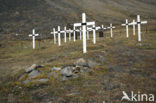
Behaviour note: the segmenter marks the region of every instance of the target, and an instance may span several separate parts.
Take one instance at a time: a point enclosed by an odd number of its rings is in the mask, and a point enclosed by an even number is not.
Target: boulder
[[[38,71],[36,70],[35,70],[34,70],[28,74],[28,78],[36,78],[38,76],[42,74]]]
[[[82,58],[81,58],[77,60],[74,64],[77,66],[88,66],[88,64],[86,60]]]
[[[26,69],[25,70],[26,73],[28,73],[36,69],[37,68],[37,64],[33,64],[32,66]]]
[[[72,67],[68,67],[70,66],[63,68],[60,72],[61,75],[69,77],[70,76],[72,76]]]

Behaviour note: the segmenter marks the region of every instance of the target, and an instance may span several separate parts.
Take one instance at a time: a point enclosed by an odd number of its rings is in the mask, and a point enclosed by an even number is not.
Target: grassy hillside
[[[102,102],[111,103],[121,103],[122,91],[126,91],[128,93],[131,91],[150,94],[156,94],[156,63],[155,65],[156,57],[156,5],[156,0],[0,0],[0,103],[104,103]],[[70,42],[67,37],[67,43],[64,42],[62,37],[62,44],[59,48],[57,44],[53,44],[53,40],[52,35],[49,34],[53,27],[60,25],[61,27],[72,24],[75,22],[81,22],[81,12],[86,12],[88,21],[96,20],[97,25],[105,24],[107,27],[111,21],[116,27],[113,31],[114,37],[110,39],[110,31],[108,30],[104,31],[104,37],[99,39],[97,31],[97,43],[95,46],[92,42],[92,33],[90,33],[90,38],[87,42],[87,54],[82,54],[82,40],[73,41],[73,36]],[[89,68],[89,72],[82,73],[78,72],[78,76],[76,79],[70,78],[65,81],[61,81],[60,77],[55,77],[47,75],[53,67],[59,67],[62,69],[67,66],[73,66],[76,61],[82,58],[98,65]],[[126,34],[125,27],[120,27],[121,23],[125,22],[126,17],[130,20],[135,19],[137,14],[140,14],[142,20],[148,20],[148,24],[141,27],[142,31],[142,42],[137,42],[137,35],[132,35],[132,27],[129,27],[130,38],[126,38]],[[41,74],[34,78],[28,84],[24,84],[25,80],[29,79],[29,73],[26,74],[25,69],[31,66],[32,64],[36,64],[40,65],[38,70]],[[34,27],[36,31],[41,36],[36,38],[36,49],[32,51],[32,40],[28,36],[28,35]],[[38,80],[48,79],[48,82],[42,84],[33,81]],[[59,76],[61,75],[57,72],[56,72]],[[20,34],[17,36],[14,34]]]
[[[121,29],[114,30],[114,37],[112,40],[110,37],[109,31],[105,32],[107,37],[103,38],[97,38],[97,44],[93,45],[91,37],[87,42],[88,54],[82,54],[82,41],[79,40],[75,42],[71,41],[64,44],[62,40],[62,47],[53,44],[53,39],[38,41],[36,42],[37,49],[32,51],[31,41],[26,40],[24,41],[16,41],[2,42],[2,46],[0,50],[0,66],[1,70],[0,95],[0,103],[15,103],[19,102],[26,103],[43,103],[51,101],[55,103],[67,102],[70,103],[85,103],[83,102],[92,103],[96,103],[105,101],[111,103],[120,102],[122,95],[122,90],[128,91],[132,90],[136,92],[139,91],[142,93],[155,93],[155,77],[156,73],[155,68],[156,52],[155,31],[151,31],[145,32],[146,27],[142,27],[143,32],[142,33],[143,42],[138,44],[137,39],[137,35],[135,36],[132,35],[132,31],[130,28],[130,37],[128,40],[126,37],[125,31]],[[94,60],[102,65],[93,68],[87,73],[74,80],[72,79],[62,82],[52,77],[49,82],[43,85],[35,85],[34,83],[26,85],[23,85],[21,81],[18,79],[24,69],[35,63],[39,64],[44,65],[43,70],[48,71],[46,70],[54,66],[59,67],[63,67],[68,65],[72,65],[79,58]],[[45,78],[46,76],[44,74],[37,78]]]

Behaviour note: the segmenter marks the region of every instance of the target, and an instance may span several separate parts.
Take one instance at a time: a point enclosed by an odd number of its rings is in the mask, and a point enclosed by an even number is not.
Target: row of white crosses
[[[95,28],[95,24],[94,20],[93,22],[86,22],[86,15],[84,12],[82,15],[82,23],[75,23],[72,31],[70,28],[68,31],[66,27],[63,28],[65,29],[61,31],[60,28],[60,26],[58,26],[57,32],[54,27],[53,29],[53,32],[50,33],[53,34],[54,38],[54,44],[56,44],[56,35],[58,35],[58,44],[60,47],[61,43],[61,34],[64,33],[64,42],[66,42],[67,41],[66,34],[69,33],[69,42],[71,39],[71,34],[72,32],[74,36],[73,37],[75,43],[76,39],[76,32],[79,32],[80,34],[80,41],[82,37],[82,33],[83,35],[83,53],[87,53],[87,48],[86,35],[87,32],[87,39],[89,39],[89,31],[93,31],[93,43],[96,44],[96,30],[102,29],[104,30],[108,28],[104,28],[103,24],[100,28],[100,26],[96,27]],[[39,34],[35,34],[35,30],[34,28],[32,32],[34,32],[28,36],[32,36],[33,44],[33,49],[35,49],[35,37],[38,36],[39,36]],[[111,37],[113,37],[112,29],[116,27],[111,26],[113,25],[111,23],[109,28],[111,32]],[[79,29],[75,29],[78,27],[80,27]],[[90,26],[91,26],[91,28],[87,27]]]
[[[140,16],[141,15],[137,15],[137,21],[136,23],[134,19],[133,22],[129,23],[128,24],[128,19],[126,19],[126,23],[124,24],[122,24],[122,26],[126,26],[126,36],[128,39],[129,35],[129,30],[128,29],[129,25],[133,25],[133,35],[137,34],[135,32],[135,25],[138,25],[138,40],[140,43],[141,39],[141,24],[147,24],[147,21],[141,21]]]
[[[56,44],[56,34],[58,34],[58,45],[61,46],[61,33],[64,33],[64,41],[66,44],[67,40],[67,33],[69,33],[69,40],[71,40],[71,33],[74,31],[70,29],[68,31],[66,27],[63,28],[65,29],[61,31],[60,28],[60,26],[58,26],[58,30],[56,32],[55,28],[53,28],[53,32],[50,33],[54,35],[54,44]]]

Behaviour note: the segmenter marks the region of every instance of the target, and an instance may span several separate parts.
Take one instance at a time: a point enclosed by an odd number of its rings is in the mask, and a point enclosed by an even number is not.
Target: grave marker
[[[56,28],[53,28],[53,32],[50,33],[54,35],[54,44],[56,44],[56,33],[57,33],[55,29]]]
[[[95,22],[86,22],[86,14],[84,13],[82,13],[82,23],[75,23],[74,26],[79,27],[77,26],[82,26],[83,38],[83,53],[87,53],[87,46],[86,39],[86,35],[87,29],[86,31],[87,27],[87,26],[92,25],[92,26],[95,25]]]
[[[116,27],[111,25],[113,24],[111,22],[110,27],[106,27],[109,29],[110,29],[111,38],[113,38],[113,30],[112,29]]]
[[[32,46],[33,44],[33,49],[35,49],[35,37],[38,36],[39,36],[39,34],[35,34],[35,29],[33,29],[32,32],[32,34],[29,34],[29,37],[32,37],[32,44],[33,42]]]
[[[136,23],[134,19],[133,22],[130,23],[130,25],[133,25],[133,35],[136,35],[135,28]]]
[[[138,40],[140,43],[141,39],[141,24],[147,24],[147,21],[141,21],[140,16],[141,15],[137,15],[137,19],[138,31]]]
[[[126,19],[126,23],[124,24],[122,24],[122,26],[126,26],[126,35],[127,39],[129,36],[129,32],[128,28],[129,30],[128,26],[131,24],[128,23],[128,19]]]

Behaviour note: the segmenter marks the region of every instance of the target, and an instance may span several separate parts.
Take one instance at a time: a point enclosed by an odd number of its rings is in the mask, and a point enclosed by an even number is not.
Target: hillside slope
[[[139,14],[145,19],[151,20],[155,20],[156,18],[156,12],[154,12],[156,8],[156,1],[154,0],[128,0],[130,1],[124,0],[14,0],[16,1],[8,0],[0,0],[0,34],[17,34],[15,33],[24,34],[28,34],[31,30],[32,28],[36,28],[39,32],[48,34],[52,28],[52,27],[60,25],[60,26],[64,26],[68,24],[74,24],[72,23],[77,22],[81,21],[81,15],[82,11],[87,13],[88,20],[94,20],[99,24],[103,24],[107,25],[111,22],[118,25],[122,22],[124,22],[125,18],[134,19],[135,19],[137,14]]]

